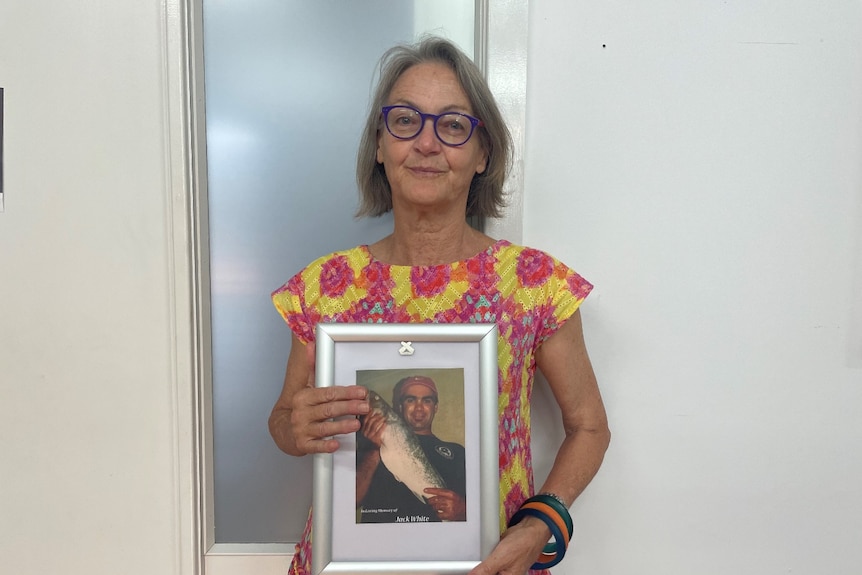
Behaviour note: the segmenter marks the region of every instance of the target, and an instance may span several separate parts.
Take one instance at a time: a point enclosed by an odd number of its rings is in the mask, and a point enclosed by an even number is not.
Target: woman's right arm
[[[342,417],[363,415],[369,411],[366,388],[358,386],[335,386],[320,388],[315,387],[315,352],[313,344],[305,344],[293,334],[291,349],[287,364],[283,389],[272,410],[269,420],[269,430],[277,446],[288,454],[298,456],[314,453],[332,453],[338,448],[338,441],[332,436],[356,432],[360,426],[359,420],[354,417]]]

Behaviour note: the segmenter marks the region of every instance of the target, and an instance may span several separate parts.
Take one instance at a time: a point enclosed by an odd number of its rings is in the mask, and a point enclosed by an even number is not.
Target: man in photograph
[[[464,447],[456,443],[444,441],[433,434],[432,426],[439,407],[439,397],[436,382],[429,377],[415,374],[402,379],[393,387],[392,408],[376,394],[371,394],[372,411],[363,418],[361,430],[357,437],[357,472],[356,476],[358,516],[359,523],[404,523],[466,520],[465,484],[466,480]]]

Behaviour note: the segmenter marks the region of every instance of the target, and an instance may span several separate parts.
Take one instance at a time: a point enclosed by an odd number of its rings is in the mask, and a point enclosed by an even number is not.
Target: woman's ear
[[[481,153],[482,155],[480,160],[477,164],[476,171],[477,174],[482,174],[486,170],[488,162],[489,155],[484,146],[483,145]]]
[[[378,130],[377,137],[377,143],[376,160],[378,164],[383,164],[382,145],[382,139],[383,135],[381,130]]]

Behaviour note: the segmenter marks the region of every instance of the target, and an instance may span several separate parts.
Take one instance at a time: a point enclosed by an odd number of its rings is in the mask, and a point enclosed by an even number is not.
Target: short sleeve
[[[541,325],[538,331],[536,342],[539,346],[558,330],[577,310],[585,299],[593,289],[593,285],[573,270],[558,260],[552,258],[554,270],[546,285],[546,296],[549,303],[542,312]]]
[[[356,321],[351,314],[352,307],[363,293],[359,286],[362,282],[362,270],[368,261],[365,248],[361,246],[350,250],[331,253],[312,262],[272,294],[272,300],[277,310],[293,332],[304,343],[315,341],[315,330],[318,323],[338,321]]]
[[[316,321],[309,317],[305,303],[306,279],[308,272],[308,267],[272,293],[271,298],[276,309],[299,340],[306,344],[314,340],[314,328]]]

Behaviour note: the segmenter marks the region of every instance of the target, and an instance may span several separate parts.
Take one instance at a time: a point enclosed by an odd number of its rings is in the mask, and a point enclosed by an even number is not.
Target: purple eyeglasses
[[[398,139],[407,140],[414,138],[421,132],[427,119],[433,120],[434,131],[438,139],[447,146],[456,147],[465,144],[471,137],[476,127],[483,125],[482,121],[469,115],[457,112],[447,112],[439,115],[423,113],[413,107],[402,105],[395,105],[382,107],[382,113],[387,130],[394,137]]]

